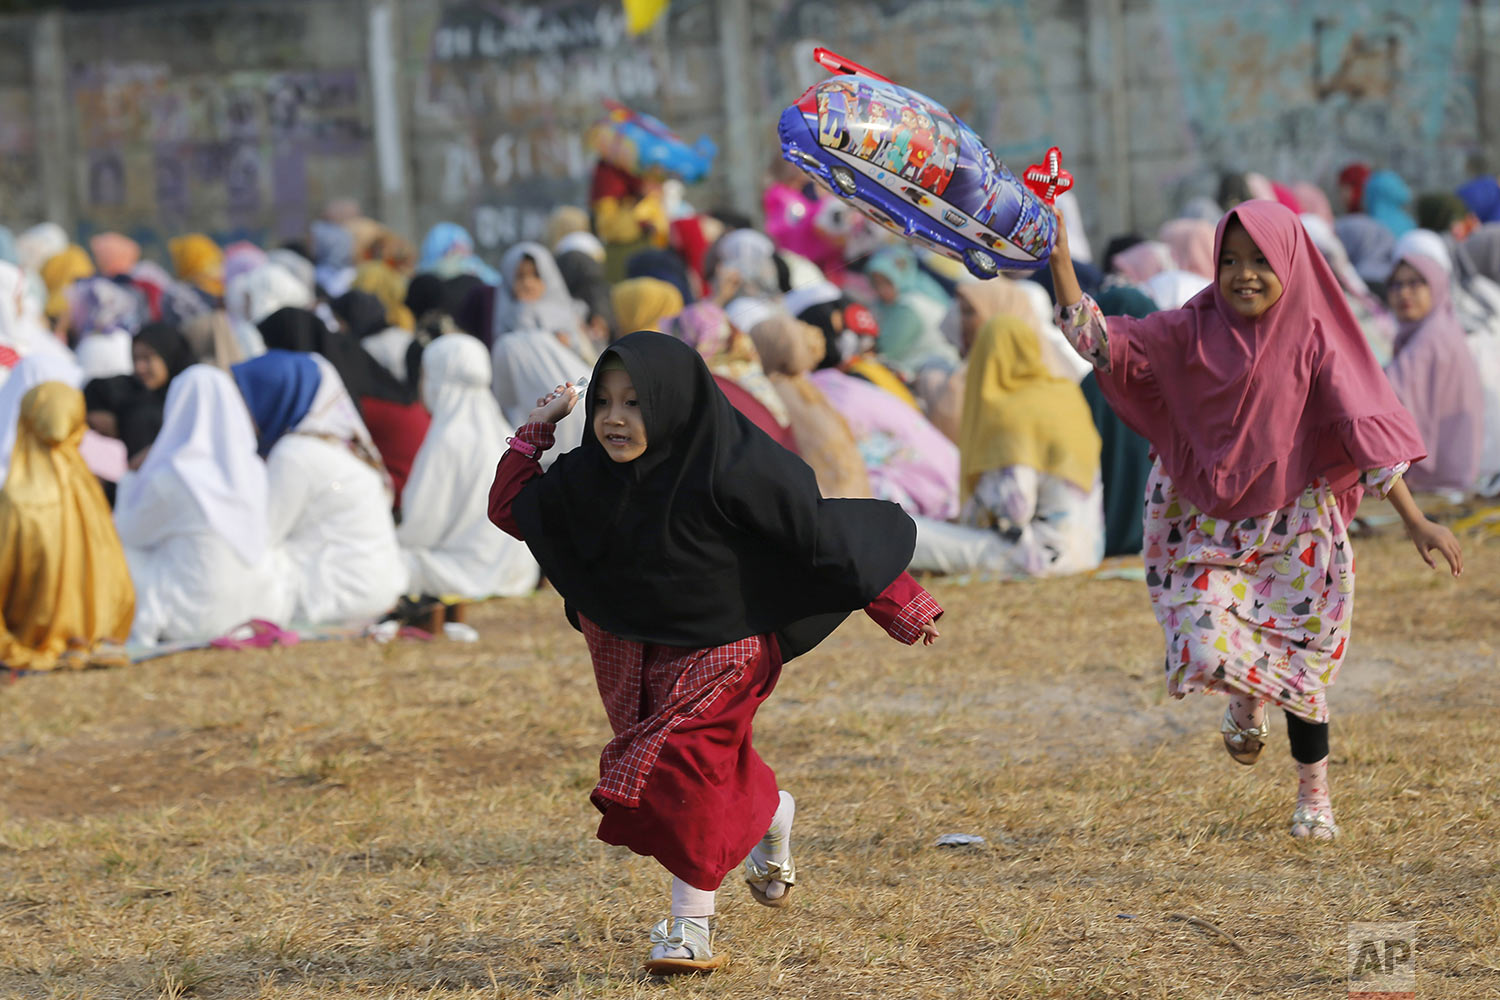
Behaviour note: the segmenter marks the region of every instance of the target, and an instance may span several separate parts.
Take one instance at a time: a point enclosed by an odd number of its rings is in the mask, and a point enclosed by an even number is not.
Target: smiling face
[[[638,458],[646,451],[647,439],[642,412],[628,372],[617,369],[603,372],[595,388],[594,412],[592,416],[594,433],[610,458],[615,462],[626,463]]]
[[[1239,220],[1234,218],[1226,228],[1220,252],[1217,281],[1221,293],[1233,311],[1243,318],[1253,320],[1261,316],[1279,300],[1283,291],[1282,283]]]
[[[1433,299],[1430,287],[1420,272],[1409,264],[1402,262],[1394,271],[1386,287],[1388,303],[1397,320],[1402,323],[1414,323],[1424,319],[1433,309]]]

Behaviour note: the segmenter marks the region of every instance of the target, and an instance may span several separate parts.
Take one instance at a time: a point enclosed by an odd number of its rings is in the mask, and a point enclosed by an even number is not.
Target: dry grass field
[[[1457,1000],[1500,996],[1500,671],[1500,545],[1470,542],[1464,579],[1428,572],[1400,537],[1361,541],[1355,643],[1334,696],[1333,785],[1344,840],[1310,847],[1285,835],[1296,791],[1281,718],[1257,767],[1232,764],[1216,735],[1221,699],[1167,700],[1159,677],[1160,639],[1140,583],[1098,580],[933,586],[948,610],[942,643],[931,650],[900,648],[861,616],[788,670],[758,719],[757,746],[800,802],[793,847],[804,877],[789,910],[759,908],[733,875],[720,895],[719,942],[733,961],[712,978],[652,983],[639,972],[649,926],[665,914],[667,878],[653,862],[598,843],[588,798],[606,728],[584,648],[551,594],[477,609],[480,645],[325,643],[269,652],[184,654],[117,671],[27,678],[0,687],[0,997],[692,997],[1344,998],[1346,933],[1350,920],[1419,920],[1419,996]],[[934,847],[949,831],[984,835],[981,847]]]

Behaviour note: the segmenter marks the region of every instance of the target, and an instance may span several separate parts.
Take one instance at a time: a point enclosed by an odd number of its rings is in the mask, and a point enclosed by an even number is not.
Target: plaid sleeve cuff
[[[891,624],[887,631],[894,638],[908,645],[916,643],[922,636],[921,627],[941,615],[943,610],[925,589],[904,607]]]
[[[555,424],[549,423],[529,423],[519,427],[514,436],[514,440],[533,446],[539,452],[546,451],[555,444]]]

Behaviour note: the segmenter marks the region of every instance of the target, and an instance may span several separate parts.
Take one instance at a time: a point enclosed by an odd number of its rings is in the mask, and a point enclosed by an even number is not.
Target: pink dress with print
[[[1147,582],[1153,607],[1166,639],[1165,673],[1169,693],[1178,698],[1195,691],[1250,692],[1312,723],[1328,721],[1326,689],[1335,679],[1348,648],[1354,598],[1354,559],[1343,518],[1328,480],[1320,477],[1289,505],[1257,517],[1227,520],[1206,515],[1182,497],[1153,454],[1144,514]],[[1109,369],[1105,319],[1088,296],[1082,302],[1063,311],[1060,325],[1078,352],[1103,372]],[[1383,497],[1406,470],[1405,464],[1364,472],[1364,488]]]

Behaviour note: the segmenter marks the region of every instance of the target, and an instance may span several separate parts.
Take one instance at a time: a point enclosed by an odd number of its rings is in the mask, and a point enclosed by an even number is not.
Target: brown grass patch
[[[474,615],[482,644],[314,644],[263,653],[194,653],[111,672],[27,678],[0,691],[0,997],[727,997],[1343,997],[1345,924],[1359,920],[1420,920],[1419,992],[1438,998],[1491,998],[1500,993],[1500,835],[1494,763],[1500,574],[1493,548],[1473,548],[1461,583],[1426,571],[1404,541],[1389,536],[1361,543],[1356,641],[1335,694],[1333,785],[1345,840],[1315,849],[1285,836],[1296,789],[1280,730],[1257,768],[1236,767],[1218,747],[1218,699],[1166,700],[1159,677],[1160,639],[1140,584],[1077,580],[1028,585],[934,586],[949,612],[936,650],[902,649],[861,619],[789,668],[758,720],[758,746],[800,803],[794,846],[805,881],[787,912],[756,907],[732,875],[720,897],[719,939],[733,963],[708,980],[656,985],[639,974],[647,927],[665,913],[666,877],[654,863],[597,843],[588,795],[606,728],[582,641],[565,625],[555,596],[489,604]],[[932,846],[942,832],[982,833],[984,846],[950,850]]]

